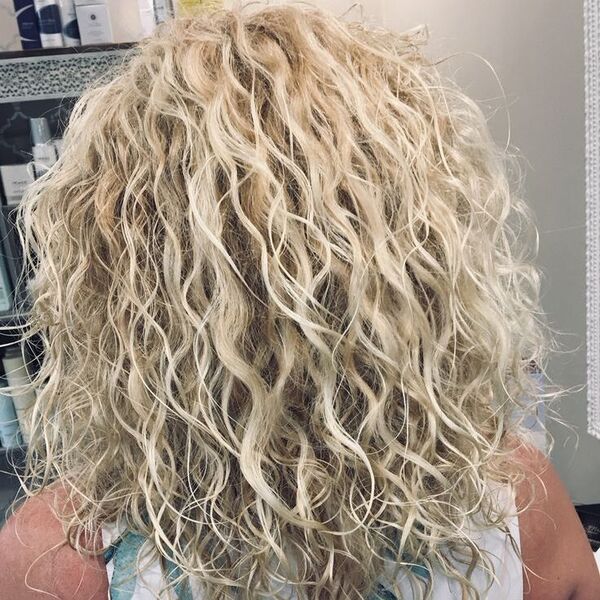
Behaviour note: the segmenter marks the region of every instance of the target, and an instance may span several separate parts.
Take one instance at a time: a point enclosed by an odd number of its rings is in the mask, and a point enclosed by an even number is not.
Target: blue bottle
[[[42,48],[40,37],[37,16],[34,4],[34,0],[13,0],[14,8],[20,35],[21,46],[24,50],[29,49]]]

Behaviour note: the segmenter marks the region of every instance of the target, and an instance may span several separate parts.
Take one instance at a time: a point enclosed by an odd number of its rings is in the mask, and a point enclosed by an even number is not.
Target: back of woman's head
[[[32,491],[60,477],[75,498],[75,513],[64,517],[73,532],[120,520],[148,536],[160,551],[208,586],[207,598],[226,597],[227,585],[259,592],[278,558],[279,574],[307,584],[296,588],[314,598],[363,597],[374,584],[386,546],[395,560],[438,566],[459,578],[443,548],[483,561],[463,529],[466,518],[480,509],[490,525],[501,523],[485,483],[515,478],[502,466],[511,413],[526,385],[528,363],[543,360],[547,342],[538,318],[538,278],[520,234],[532,229],[525,204],[509,190],[506,155],[493,144],[481,109],[441,76],[421,53],[422,31],[394,34],[343,21],[310,7],[275,6],[257,10],[216,11],[163,25],[135,51],[111,81],[85,93],[75,107],[65,135],[66,150],[58,164],[32,188],[20,209],[25,247],[34,269],[29,335],[39,334],[45,340],[29,459]],[[285,570],[293,553],[297,569]]]

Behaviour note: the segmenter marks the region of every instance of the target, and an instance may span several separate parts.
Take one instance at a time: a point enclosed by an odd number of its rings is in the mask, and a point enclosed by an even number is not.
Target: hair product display
[[[38,20],[34,4],[34,0],[13,0],[14,9],[20,36],[21,45],[24,50],[29,49],[34,49],[42,47],[38,25]]]
[[[62,26],[61,22],[60,9],[55,0],[34,0],[34,4],[38,19],[41,44],[43,48],[59,47],[63,46]]]
[[[173,7],[170,0],[138,0],[139,11],[142,36],[145,37],[151,34],[156,26],[173,16]]]
[[[152,34],[156,24],[154,5],[153,0],[138,0],[138,6],[142,38]]]

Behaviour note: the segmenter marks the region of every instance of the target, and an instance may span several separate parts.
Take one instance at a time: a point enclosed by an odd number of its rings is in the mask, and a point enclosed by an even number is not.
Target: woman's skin
[[[526,506],[532,492],[536,499],[533,505],[519,516],[520,546],[526,568],[523,573],[523,598],[527,600],[600,600],[600,573],[584,529],[567,491],[552,463],[537,449],[530,447],[522,447],[514,452],[516,459],[523,464],[530,473],[529,481],[533,483],[533,489],[526,480],[517,487],[516,503],[518,508]]]
[[[10,517],[0,532],[0,561],[6,561],[0,572],[0,598],[7,600],[49,600],[56,598],[63,600],[108,600],[108,581],[103,557],[82,557],[68,545],[61,524],[54,514],[52,507],[57,498],[64,505],[66,495],[64,487],[53,486],[36,497],[28,500]]]
[[[522,446],[514,450],[515,459],[523,463],[530,472],[537,501],[519,517],[522,556],[527,567],[523,573],[524,600],[600,600],[600,574],[584,530],[565,487],[552,464],[536,449]],[[62,529],[50,506],[55,494],[64,499],[64,490],[54,487],[24,504],[7,522],[0,534],[0,597],[7,600],[48,600],[53,597],[62,600],[106,600],[108,596],[108,582],[103,557],[82,558],[67,545]],[[519,508],[527,503],[531,489],[526,482],[517,487],[516,503]]]

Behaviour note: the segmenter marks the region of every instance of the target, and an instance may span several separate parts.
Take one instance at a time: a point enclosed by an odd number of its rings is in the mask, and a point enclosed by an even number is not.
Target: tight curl
[[[486,484],[491,481],[513,488],[525,475],[509,460],[525,395],[537,401],[529,366],[543,366],[552,340],[540,310],[536,228],[528,207],[509,185],[511,156],[492,141],[483,111],[422,54],[427,31],[419,28],[399,34],[340,19],[309,6],[293,5],[208,11],[166,23],[136,47],[109,80],[99,82],[76,102],[65,133],[65,150],[58,163],[29,189],[17,213],[32,301],[23,338],[41,337],[44,355],[31,385],[37,391],[24,487],[31,496],[60,481],[68,492],[73,508],[60,514],[72,546],[83,553],[82,535],[117,522],[149,538],[149,552],[174,562],[210,599],[274,597],[278,582],[291,581],[299,597],[324,600],[369,598],[388,555],[401,570],[415,564],[455,579],[468,597],[483,598],[467,574],[492,564],[466,531],[465,523],[477,513],[486,528],[505,528],[507,515]],[[432,580],[410,572],[427,596]],[[466,575],[450,557],[462,556],[469,566]]]

